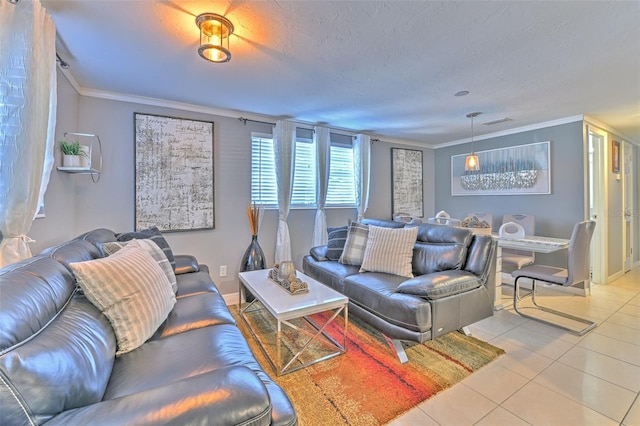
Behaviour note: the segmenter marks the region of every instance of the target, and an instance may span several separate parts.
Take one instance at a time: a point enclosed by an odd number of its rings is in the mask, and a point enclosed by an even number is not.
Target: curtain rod
[[[245,126],[248,121],[257,123],[266,124],[270,125],[275,126],[275,123],[274,123],[263,121],[256,120],[243,117],[239,117],[238,120],[242,122]]]
[[[56,61],[59,62],[61,68],[63,69],[67,69],[69,68],[69,64],[61,58],[57,52],[56,53]]]

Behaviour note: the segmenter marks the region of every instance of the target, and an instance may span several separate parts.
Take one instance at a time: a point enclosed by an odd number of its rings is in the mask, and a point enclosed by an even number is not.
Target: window
[[[355,187],[353,165],[353,154],[351,136],[335,134],[331,134],[329,186],[326,206],[331,207],[355,207]],[[316,146],[312,138],[313,134],[311,129],[297,129],[294,165],[294,178],[292,194],[291,207],[306,208],[316,208],[317,178]],[[252,134],[251,188],[251,201],[269,207],[277,207],[277,189],[274,158],[273,140],[271,135]]]

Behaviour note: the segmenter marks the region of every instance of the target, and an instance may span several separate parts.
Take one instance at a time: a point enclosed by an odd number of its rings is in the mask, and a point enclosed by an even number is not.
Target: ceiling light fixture
[[[196,23],[200,31],[200,45],[197,51],[201,57],[208,61],[217,63],[228,62],[231,60],[231,53],[229,49],[229,38],[234,30],[233,24],[226,18],[220,15],[212,13],[202,13],[196,17]]]
[[[476,155],[474,151],[473,140],[473,135],[474,137],[473,130],[473,124],[474,118],[481,114],[480,112],[467,113],[466,117],[471,119],[471,153],[466,157],[465,162],[465,171],[479,171],[480,167],[478,155]]]

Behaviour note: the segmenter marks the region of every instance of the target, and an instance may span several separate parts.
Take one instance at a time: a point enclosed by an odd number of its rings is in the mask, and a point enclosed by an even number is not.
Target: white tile
[[[482,395],[497,403],[501,403],[528,382],[528,379],[502,366],[493,363],[476,372],[463,380],[463,383],[476,391]]]
[[[634,403],[628,413],[623,420],[622,425],[627,426],[640,426],[640,397]]]
[[[388,426],[413,426],[417,425],[432,426],[438,426],[438,423],[417,407],[413,409],[395,419],[388,424]]]
[[[572,344],[576,344],[584,338],[584,336],[578,336],[574,334],[557,327],[551,325],[545,324],[535,321],[530,321],[525,324],[522,327],[533,330],[540,333],[545,334],[552,337],[560,339]]]
[[[599,325],[593,332],[594,333],[601,334],[613,338],[637,345],[640,345],[640,328],[633,328],[607,321]],[[639,317],[638,321],[640,321]]]
[[[503,403],[502,407],[533,425],[596,426],[618,425],[619,423],[595,411],[576,402],[569,398],[552,391],[536,383],[530,382]]]
[[[636,319],[640,319],[640,306],[639,306],[632,304],[627,304],[621,308],[618,312],[636,317]]]
[[[497,407],[478,422],[474,426],[525,426],[531,424],[526,422],[514,414],[508,411],[501,407]]]
[[[640,392],[640,367],[582,347],[576,346],[558,360],[562,363],[578,369],[592,375],[616,384],[632,391],[636,392]]]
[[[619,422],[621,421],[635,398],[636,393],[561,363],[555,363],[534,379],[534,382],[571,399],[579,403]]]
[[[556,359],[564,354],[573,346],[571,343],[560,340],[548,335],[520,326],[500,336],[503,339],[511,343],[515,343],[534,351],[549,358]]]
[[[504,355],[490,365],[499,365],[512,371],[526,378],[531,379],[541,372],[551,364],[553,360],[517,344],[509,342],[503,339],[498,338],[491,343],[496,346],[500,347],[506,351],[506,355]]]
[[[518,325],[503,316],[493,316],[488,318],[487,318],[473,324],[471,328],[473,332],[473,330],[480,330],[480,333],[494,337],[501,335],[518,326]]]
[[[607,322],[613,323],[626,326],[632,328],[640,329],[640,322],[636,316],[630,315],[618,312],[617,312],[607,319]]]
[[[622,361],[630,363],[637,366],[640,366],[640,346],[628,343],[599,334],[591,333],[577,345],[581,347],[607,355]]]
[[[463,384],[460,383],[453,387],[420,404],[419,408],[426,413],[439,424],[443,426],[451,425],[458,426],[472,425],[481,419],[498,405]]]

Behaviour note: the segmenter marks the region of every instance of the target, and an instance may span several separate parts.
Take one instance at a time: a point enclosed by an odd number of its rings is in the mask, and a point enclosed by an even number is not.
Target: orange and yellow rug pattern
[[[478,339],[453,332],[423,344],[406,344],[405,348],[409,359],[407,363],[401,364],[380,333],[353,315],[349,318],[346,353],[282,376],[277,376],[244,323],[237,315],[237,306],[232,311],[258,360],[267,372],[288,394],[298,413],[300,425],[383,425],[443,390],[458,382],[502,355],[504,351]],[[270,354],[275,354],[275,320],[262,310],[248,314],[249,321]],[[305,336],[283,327],[285,347],[300,347],[309,339]],[[328,329],[328,333],[341,343],[343,318],[338,318]],[[311,346],[309,353],[314,356],[329,351],[325,344],[319,343]],[[328,316],[321,314],[312,319],[320,325]],[[297,325],[304,326],[302,320]]]

